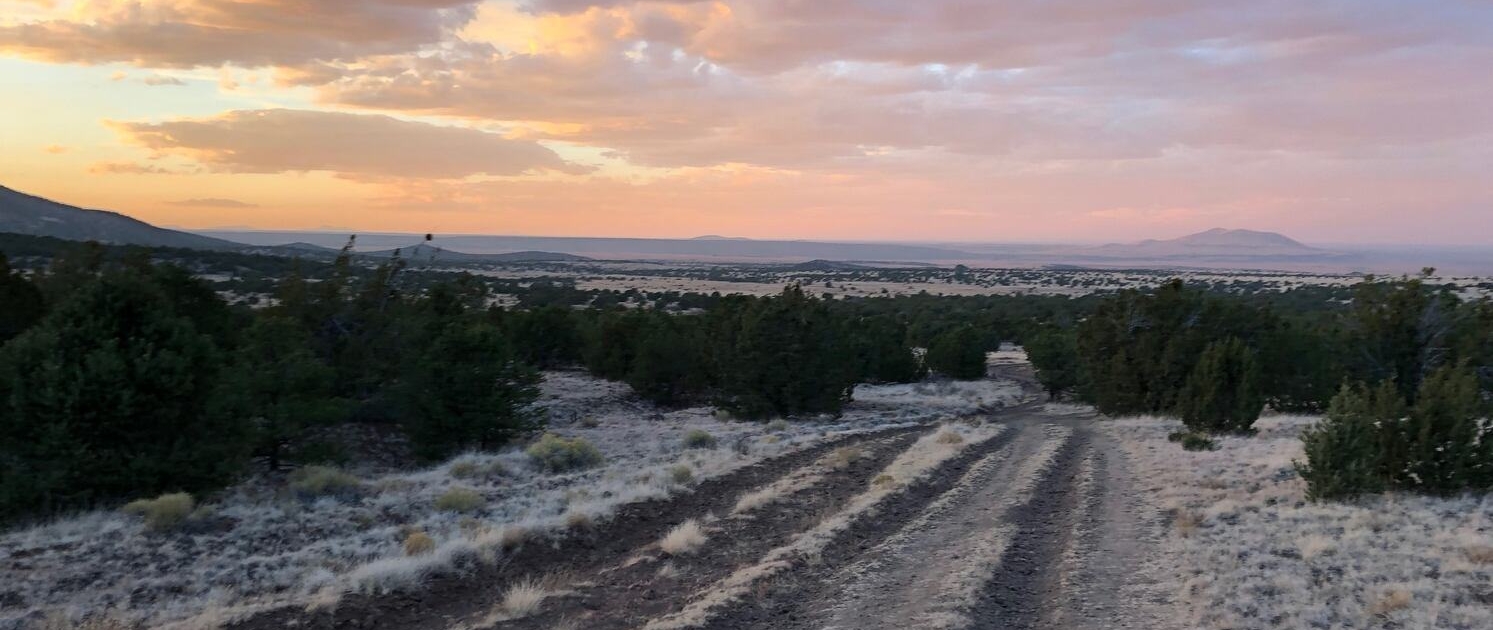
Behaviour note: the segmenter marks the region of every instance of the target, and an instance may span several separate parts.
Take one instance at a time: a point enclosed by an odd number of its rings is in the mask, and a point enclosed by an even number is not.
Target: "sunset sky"
[[[988,0],[743,0],[739,1],[513,0],[0,0],[0,186],[174,226],[553,235],[689,237],[707,233],[759,237],[948,241],[1104,241],[1175,236],[1215,226],[1272,230],[1311,242],[1487,244],[1493,237],[1493,2],[1486,0]]]

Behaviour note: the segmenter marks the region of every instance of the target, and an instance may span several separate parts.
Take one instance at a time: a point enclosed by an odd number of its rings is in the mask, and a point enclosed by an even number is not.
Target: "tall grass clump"
[[[478,510],[486,504],[485,498],[479,493],[473,489],[458,487],[453,487],[442,494],[435,500],[435,507],[441,511],[465,513]]]
[[[153,499],[142,499],[131,502],[120,508],[127,514],[143,517],[147,531],[156,532],[163,532],[176,529],[187,523],[194,513],[194,499],[189,493],[173,493],[162,495]]]
[[[356,476],[336,468],[325,466],[307,466],[293,472],[289,477],[289,489],[296,495],[302,498],[315,498],[325,496],[337,496],[342,497],[355,495],[362,490],[362,483]]]
[[[688,449],[714,449],[717,445],[717,440],[713,435],[706,431],[698,429],[692,429],[686,433],[682,440],[683,446]]]
[[[600,465],[605,459],[595,446],[580,438],[566,438],[553,434],[546,434],[526,449],[526,453],[533,463],[541,469],[550,472],[566,472],[591,468]]]

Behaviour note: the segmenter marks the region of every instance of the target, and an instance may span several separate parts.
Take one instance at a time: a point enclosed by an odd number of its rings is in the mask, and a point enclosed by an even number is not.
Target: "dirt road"
[[[315,628],[548,629],[560,628],[669,630],[673,628],[847,630],[919,628],[1083,629],[1167,627],[1151,615],[1166,599],[1146,578],[1160,524],[1158,513],[1135,500],[1127,461],[1088,416],[1058,414],[1034,403],[946,426],[868,434],[761,464],[707,483],[691,495],[636,508],[582,538],[521,552],[505,563],[439,584],[429,593],[396,597],[353,597],[336,611],[294,616],[298,626]],[[517,613],[501,603],[508,586],[526,578],[546,578],[550,593],[536,610]],[[668,529],[691,518],[703,526],[707,542],[687,552],[666,553],[657,542]],[[264,617],[240,627],[275,627],[292,619]]]

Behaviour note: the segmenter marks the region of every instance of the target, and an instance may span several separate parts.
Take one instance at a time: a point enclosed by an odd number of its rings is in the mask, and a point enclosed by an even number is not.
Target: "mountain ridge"
[[[158,227],[113,211],[90,209],[65,204],[22,192],[0,185],[0,231],[78,241],[90,240],[114,244],[218,250],[240,248],[240,244],[231,241]]]

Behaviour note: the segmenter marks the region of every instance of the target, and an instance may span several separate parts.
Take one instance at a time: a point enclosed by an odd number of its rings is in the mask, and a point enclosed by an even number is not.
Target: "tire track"
[[[1072,430],[1052,425],[1041,431],[1025,431],[1008,447],[983,459],[922,515],[906,524],[901,531],[868,553],[868,557],[835,578],[846,583],[841,600],[827,620],[811,624],[831,630],[857,630],[867,628],[961,628],[970,625],[968,612],[1010,545],[1017,529],[1006,519],[1011,510],[1028,502],[1071,438]]]
[[[847,499],[869,485],[871,477],[908,449],[923,433],[904,432],[851,445],[856,453],[848,456],[840,448],[760,486],[745,488],[720,502],[734,512],[726,517],[704,519],[707,541],[696,553],[671,557],[662,551],[655,540],[631,551],[611,565],[600,569],[562,595],[549,599],[540,613],[522,619],[502,620],[501,615],[489,613],[455,625],[452,630],[475,630],[484,628],[547,629],[568,621],[596,630],[631,628],[647,621],[650,617],[681,608],[685,597],[727,575],[737,566],[750,563],[797,532],[811,527],[823,514],[837,510]],[[772,497],[741,513],[734,513],[741,497],[760,496],[764,491]]]

